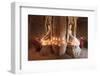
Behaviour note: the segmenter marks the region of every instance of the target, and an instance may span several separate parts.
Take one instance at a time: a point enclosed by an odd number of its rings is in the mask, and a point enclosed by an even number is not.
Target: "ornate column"
[[[66,29],[67,31],[66,26],[66,17],[62,16],[57,16],[53,17],[53,26],[52,33],[53,31],[52,37],[54,38],[51,40],[55,42],[52,44],[53,52],[57,55],[61,55],[65,54],[66,50]]]
[[[55,53],[53,54],[59,55],[63,55],[65,53],[66,49],[66,29],[67,31],[66,26],[66,17],[62,16],[52,16],[54,17],[50,16],[46,16],[45,23],[46,29],[47,31],[43,38],[41,39],[43,47],[46,46],[44,47],[51,46],[52,46],[52,51]],[[48,50],[49,49],[45,50],[48,51]]]
[[[77,21],[78,17],[74,17],[74,37],[76,37],[77,27]]]

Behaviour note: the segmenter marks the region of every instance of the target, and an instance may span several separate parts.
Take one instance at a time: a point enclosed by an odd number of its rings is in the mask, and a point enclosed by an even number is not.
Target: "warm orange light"
[[[42,40],[41,41],[42,45],[55,45],[62,46],[60,45],[65,44],[66,46],[66,40],[62,38],[57,37],[59,38],[56,37],[52,37],[52,39]]]

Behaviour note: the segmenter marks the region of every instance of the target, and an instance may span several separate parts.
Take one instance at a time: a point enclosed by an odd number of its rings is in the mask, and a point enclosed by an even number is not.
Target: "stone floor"
[[[80,49],[82,50],[80,56],[77,58],[88,58],[88,50],[86,48],[82,48],[84,49]]]
[[[44,55],[42,55],[38,50],[38,52],[34,50],[36,49],[32,48],[30,50],[29,48],[28,55],[28,59],[29,61],[36,60],[50,60],[63,59],[74,59],[87,58],[88,56],[88,52],[86,48],[83,48],[79,57],[75,58],[73,58],[67,54],[61,55],[63,56],[58,56],[54,54]]]

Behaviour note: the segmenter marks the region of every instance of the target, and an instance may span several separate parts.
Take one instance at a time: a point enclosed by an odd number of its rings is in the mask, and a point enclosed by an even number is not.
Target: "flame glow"
[[[66,44],[66,40],[62,39],[64,38],[60,39],[62,38],[52,37],[51,39],[43,40],[41,40],[41,44],[44,45],[58,45],[59,46],[63,44]]]

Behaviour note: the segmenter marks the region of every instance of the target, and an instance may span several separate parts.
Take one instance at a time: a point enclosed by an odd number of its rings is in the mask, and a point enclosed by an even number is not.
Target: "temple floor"
[[[63,59],[78,59],[83,58],[81,59],[86,58],[88,58],[88,50],[86,48],[80,49],[82,50],[80,55],[78,57],[74,58],[70,56],[67,54],[61,55],[63,56],[58,56],[54,54],[42,55],[40,51],[36,51],[34,48],[30,48],[28,52],[28,59],[29,61],[36,60],[50,60]]]

